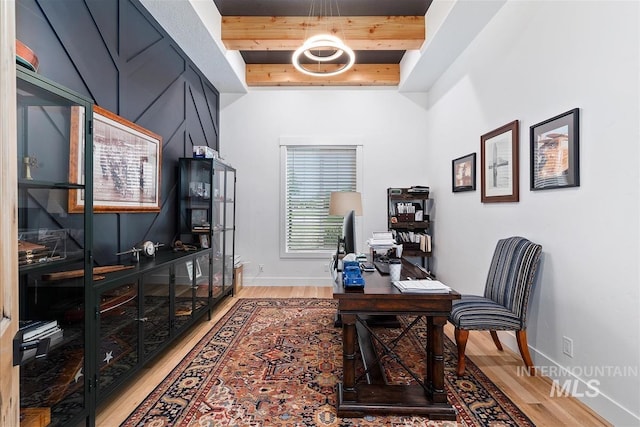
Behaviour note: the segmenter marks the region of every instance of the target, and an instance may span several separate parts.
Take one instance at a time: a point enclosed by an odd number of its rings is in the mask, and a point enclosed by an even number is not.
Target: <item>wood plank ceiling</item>
[[[222,16],[222,41],[227,49],[240,51],[246,65],[246,82],[248,86],[397,86],[400,80],[400,62],[406,50],[420,49],[425,40],[425,14],[432,0],[213,0]],[[296,70],[291,62],[293,51],[302,45],[305,39],[318,33],[331,33],[343,39],[348,46],[355,51],[356,61],[354,66],[346,72],[332,77],[317,77],[305,75]],[[322,65],[329,68],[340,66],[330,63]]]

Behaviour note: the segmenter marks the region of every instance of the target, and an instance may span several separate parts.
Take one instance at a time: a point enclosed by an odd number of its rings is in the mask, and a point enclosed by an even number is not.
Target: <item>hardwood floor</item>
[[[566,397],[550,397],[551,382],[548,378],[523,376],[519,370],[523,366],[519,355],[506,349],[500,353],[495,347],[488,332],[472,332],[469,336],[466,352],[490,379],[538,426],[607,426],[611,425],[574,398]],[[96,424],[101,427],[119,426],[180,361],[235,302],[239,298],[332,298],[332,291],[331,287],[244,287],[234,296],[222,301],[213,314],[211,321],[204,320],[196,325],[167,351],[148,365],[123,387],[118,394],[100,406]],[[453,340],[453,328],[448,324],[444,331]]]

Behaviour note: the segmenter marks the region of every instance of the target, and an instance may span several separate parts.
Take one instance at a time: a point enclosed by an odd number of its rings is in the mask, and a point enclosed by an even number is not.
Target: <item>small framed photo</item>
[[[452,161],[452,191],[454,192],[475,191],[476,187],[476,153],[472,153],[465,156],[460,157]]]
[[[519,121],[515,120],[481,136],[481,203],[509,202],[519,202]]]
[[[195,264],[195,275],[196,279],[201,278],[202,276],[202,272],[200,264],[198,259],[196,259]]]
[[[200,234],[199,236],[199,240],[201,248],[209,248],[210,246],[209,242],[209,238],[208,234]]]
[[[531,154],[530,158],[531,164],[530,186],[531,190],[540,190],[579,186],[579,109],[576,108],[566,112],[530,127],[530,146]]]
[[[190,281],[194,280],[193,279],[193,261],[189,260],[190,261],[186,261],[185,264],[186,270]]]
[[[185,265],[190,282],[191,281],[193,280],[194,266],[194,262],[191,260],[185,262]],[[202,271],[200,265],[199,260],[196,259],[195,264],[195,275],[196,279],[201,278],[202,276]]]

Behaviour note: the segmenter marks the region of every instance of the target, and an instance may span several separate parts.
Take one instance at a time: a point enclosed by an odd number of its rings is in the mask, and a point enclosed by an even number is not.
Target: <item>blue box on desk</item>
[[[344,288],[363,288],[365,284],[364,278],[362,277],[359,262],[355,261],[345,261],[343,265],[343,269],[342,278]]]

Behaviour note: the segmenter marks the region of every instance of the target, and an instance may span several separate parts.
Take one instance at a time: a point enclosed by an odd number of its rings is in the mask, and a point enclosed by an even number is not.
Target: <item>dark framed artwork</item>
[[[579,186],[579,108],[571,110],[537,124],[530,127],[530,159],[531,163],[530,184],[531,190],[540,190]]]
[[[519,202],[519,121],[515,120],[481,136],[481,203],[507,202]]]
[[[476,153],[472,153],[465,156],[460,157],[452,161],[452,191],[454,192],[475,191],[476,187]]]
[[[160,212],[160,188],[162,137],[144,128],[98,106],[93,107],[93,180],[94,212],[101,213],[128,212]],[[81,133],[73,130],[70,145],[70,182],[84,182],[84,156],[77,136]],[[84,208],[84,192],[80,190],[70,190],[69,201],[69,212],[82,212]],[[83,113],[78,109],[72,109],[71,127],[83,122],[77,116]]]

